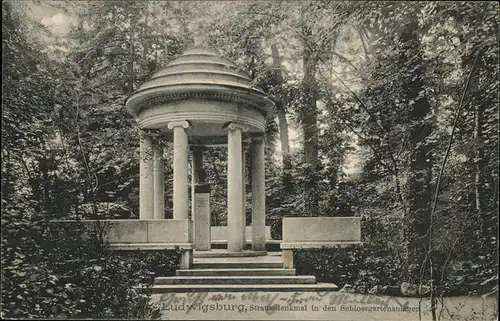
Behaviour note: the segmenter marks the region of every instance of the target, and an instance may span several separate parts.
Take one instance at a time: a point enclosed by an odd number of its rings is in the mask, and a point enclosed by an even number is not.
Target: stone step
[[[209,262],[197,262],[195,261],[192,266],[193,269],[233,269],[250,268],[248,269],[257,268],[283,268],[283,262],[243,262],[231,261]]]
[[[247,250],[245,251],[236,252],[220,251],[194,251],[193,256],[195,258],[223,258],[244,257],[249,257],[266,256],[268,252],[264,251],[257,251]]]
[[[293,284],[315,284],[316,282],[315,276],[177,276],[173,277],[159,277],[155,278],[154,283],[156,285],[198,285],[202,284],[205,285],[215,285],[219,284],[224,285],[240,285],[245,284],[249,285],[280,284],[284,285]]]
[[[271,252],[280,252],[282,251],[280,247],[281,241],[282,240],[266,240],[266,251]],[[211,243],[211,249],[227,249],[227,241],[225,240],[212,240]],[[250,250],[252,249],[252,246],[251,241],[247,241],[247,243],[245,249]]]
[[[218,269],[199,269],[177,270],[176,273],[177,276],[258,276],[291,275],[295,275],[295,269],[271,268],[222,268]]]
[[[241,284],[237,285],[233,284],[217,284],[205,285],[201,284],[183,285],[154,285],[151,289],[153,293],[174,293],[197,292],[253,292],[257,291],[262,292],[317,292],[338,291],[338,286],[330,283],[318,283],[314,284]]]

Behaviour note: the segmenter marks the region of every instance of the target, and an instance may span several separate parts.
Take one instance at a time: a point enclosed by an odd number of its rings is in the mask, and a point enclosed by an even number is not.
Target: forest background
[[[3,101],[2,106],[2,317],[158,317],[148,304],[148,296],[133,289],[138,283],[149,284],[156,274],[175,270],[178,252],[141,254],[125,259],[108,251],[99,238],[86,242],[77,231],[56,231],[47,223],[53,219],[103,219],[138,218],[138,126],[124,109],[125,99],[152,74],[187,49],[196,46],[212,47],[250,73],[254,83],[265,89],[276,103],[276,117],[269,120],[266,138],[266,214],[274,238],[280,238],[282,216],[361,216],[364,246],[341,250],[323,249],[297,252],[297,270],[315,274],[319,280],[350,287],[355,292],[385,293],[395,288],[399,294],[429,296],[434,300],[454,294],[490,294],[498,292],[498,35],[499,7],[497,2],[465,2],[207,1],[110,1],[100,2],[68,1],[3,1],[2,10]],[[208,151],[203,163],[212,187],[212,225],[226,224],[226,150],[215,148]],[[172,166],[170,145],[166,142],[165,164],[166,212],[171,215]],[[251,200],[251,186],[247,186],[247,201]]]

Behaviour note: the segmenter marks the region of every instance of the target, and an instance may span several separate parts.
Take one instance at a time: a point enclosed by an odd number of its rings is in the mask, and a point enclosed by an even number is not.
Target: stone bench
[[[189,269],[192,264],[194,247],[192,233],[193,224],[192,220],[166,219],[150,219],[144,220],[130,219],[124,220],[83,220],[79,221],[73,220],[62,220],[52,221],[52,224],[61,224],[66,225],[71,224],[80,225],[85,230],[95,229],[98,222],[104,231],[104,241],[108,242],[110,246],[113,250],[131,251],[136,250],[154,250],[177,249],[182,250],[181,260],[180,265],[182,269]]]
[[[328,247],[343,247],[361,244],[361,230],[360,217],[294,217],[292,218],[283,218],[283,238],[280,247],[283,251],[284,268],[293,268],[293,249],[299,249],[319,248]]]

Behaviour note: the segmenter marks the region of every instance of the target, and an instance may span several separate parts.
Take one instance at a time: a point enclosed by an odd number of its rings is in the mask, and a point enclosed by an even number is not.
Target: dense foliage
[[[124,109],[125,98],[153,73],[192,45],[211,46],[249,72],[255,83],[265,89],[276,103],[276,118],[269,120],[266,141],[266,211],[274,239],[280,236],[282,216],[363,216],[363,246],[343,249],[326,249],[297,252],[298,271],[314,271],[320,280],[352,285],[357,291],[368,291],[376,286],[422,285],[429,289],[425,294],[488,293],[497,289],[498,213],[498,3],[492,2],[405,2],[265,1],[197,2],[173,1],[35,2],[3,1],[2,8],[3,107],[2,114],[2,284],[3,317],[98,316],[121,315],[125,317],[139,316],[144,300],[132,290],[134,284],[150,282],[152,273],[173,271],[176,253],[125,259],[109,253],[101,242],[76,240],[81,233],[65,238],[49,228],[48,221],[55,218],[138,218],[138,128]],[[226,149],[212,148],[205,153],[204,164],[212,189],[212,223],[223,226],[227,216]],[[48,26],[28,14],[31,5],[49,7],[74,22],[63,36],[55,37]],[[170,142],[165,142],[165,209],[171,215],[172,168]],[[167,265],[159,271],[151,270],[160,260]],[[92,306],[97,294],[103,304]],[[116,305],[116,300],[127,300],[130,304]],[[247,179],[248,201],[252,189]],[[247,223],[252,219],[247,205]]]
[[[116,165],[108,161],[112,151],[98,159],[89,156],[92,152],[87,142],[89,130],[87,126],[104,125],[108,130],[127,131],[131,127],[109,125],[123,120],[123,113],[100,109],[100,104],[92,111],[80,100],[84,85],[71,68],[70,61],[54,62],[42,50],[29,25],[20,22],[28,20],[20,8],[3,1],[3,38],[4,86],[2,122],[2,259],[2,318],[89,318],[158,318],[160,312],[150,304],[147,290],[140,290],[140,286],[149,287],[155,275],[169,275],[178,268],[179,252],[139,253],[127,257],[108,250],[99,234],[56,227],[48,222],[55,218],[94,217],[96,213],[102,217],[127,216],[132,211],[114,202],[109,206],[91,206],[96,204],[103,205],[98,199],[107,200],[105,190],[89,188],[95,178],[111,177],[108,170]],[[128,194],[121,193],[120,182],[107,183],[126,204]],[[95,151],[110,143],[101,137],[92,137],[101,143],[93,145]],[[124,162],[117,161],[125,170],[134,159],[133,154]],[[96,118],[105,115],[108,123]]]
[[[170,251],[149,253],[145,252],[126,255],[111,251],[99,240],[100,230],[82,231],[76,227],[72,228],[48,224],[44,217],[34,214],[29,220],[22,217],[28,213],[23,211],[21,215],[16,208],[5,206],[2,227],[2,303],[2,318],[75,318],[91,316],[95,318],[159,318],[159,311],[149,303],[148,287],[152,284],[155,276],[172,274],[178,267],[180,252]]]

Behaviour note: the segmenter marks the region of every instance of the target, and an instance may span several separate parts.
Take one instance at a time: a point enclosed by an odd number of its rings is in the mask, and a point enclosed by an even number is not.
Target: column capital
[[[248,126],[243,124],[230,122],[223,125],[222,128],[225,131],[232,131],[238,129],[239,129],[243,132],[245,132],[249,130],[249,128]]]
[[[175,121],[169,122],[167,126],[169,128],[167,129],[172,129],[176,127],[184,127],[182,128],[187,129],[190,125],[190,123],[188,121],[184,120],[180,121]]]

